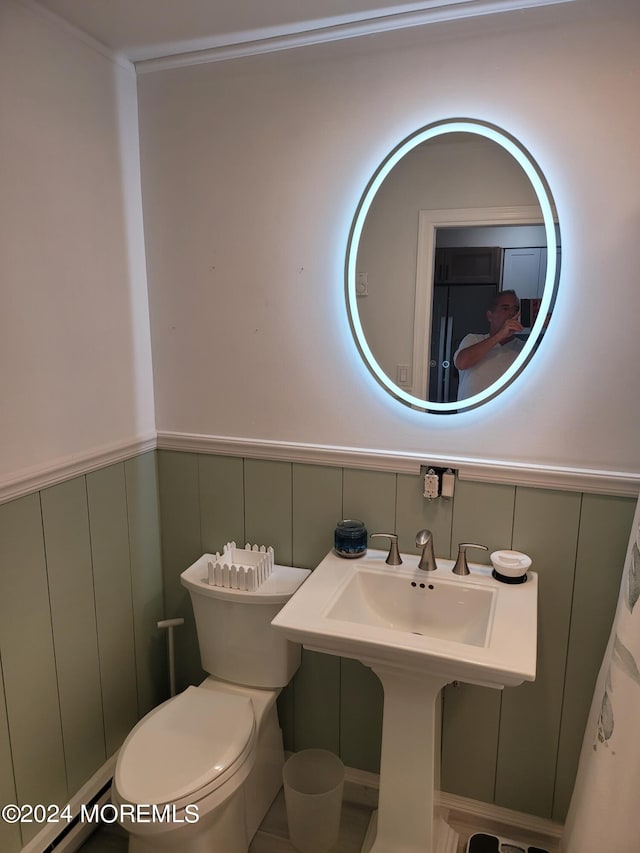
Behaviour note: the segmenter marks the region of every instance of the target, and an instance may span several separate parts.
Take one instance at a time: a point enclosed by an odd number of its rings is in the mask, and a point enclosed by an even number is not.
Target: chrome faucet
[[[416,535],[416,547],[422,549],[421,557],[418,566],[419,569],[427,571],[433,571],[437,569],[434,551],[433,538],[432,531],[424,529],[419,531]]]

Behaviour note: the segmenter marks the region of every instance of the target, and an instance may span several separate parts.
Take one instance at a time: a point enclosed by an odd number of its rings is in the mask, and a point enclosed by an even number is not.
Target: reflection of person
[[[469,334],[464,337],[454,356],[454,364],[459,372],[458,400],[466,399],[482,391],[498,379],[515,360],[524,345],[523,341],[513,336],[524,330],[519,320],[520,302],[514,289],[497,292],[492,299],[486,316],[489,322],[489,333],[484,335],[476,334]]]

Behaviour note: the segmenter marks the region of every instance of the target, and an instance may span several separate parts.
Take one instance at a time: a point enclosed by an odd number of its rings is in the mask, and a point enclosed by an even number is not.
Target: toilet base
[[[240,786],[230,798],[210,812],[201,816],[197,823],[189,824],[180,824],[178,828],[150,835],[141,835],[129,834],[128,853],[210,853],[215,850],[224,851],[228,853],[247,853],[251,839],[247,837],[245,817],[245,803],[244,786]]]

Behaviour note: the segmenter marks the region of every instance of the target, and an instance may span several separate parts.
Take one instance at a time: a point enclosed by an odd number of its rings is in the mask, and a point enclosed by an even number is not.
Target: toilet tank
[[[253,591],[226,588],[208,584],[208,563],[216,559],[213,555],[205,554],[181,574],[181,581],[190,594],[196,625],[202,667],[209,674],[236,684],[272,689],[285,686],[299,667],[301,654],[300,645],[289,641],[271,626],[271,621],[311,572],[305,569],[274,565],[270,575]]]

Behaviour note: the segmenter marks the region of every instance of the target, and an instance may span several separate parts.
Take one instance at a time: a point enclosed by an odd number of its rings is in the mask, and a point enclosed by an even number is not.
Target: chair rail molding
[[[631,497],[637,497],[640,492],[640,473],[633,473],[484,459],[370,448],[364,448],[239,437],[160,431],[133,439],[102,446],[86,452],[64,457],[47,464],[19,470],[0,478],[0,503],[4,503],[61,482],[140,455],[153,450],[162,450],[237,457],[382,471],[420,476],[421,466],[449,467],[456,470],[460,479],[465,480]]]
[[[54,461],[48,464],[22,469],[0,479],[0,503],[4,503],[58,483],[131,458],[157,448],[157,433],[153,432],[134,439],[104,445],[84,453],[74,454]]]
[[[421,466],[432,465],[457,469],[460,479],[573,491],[637,497],[640,491],[640,474],[593,469],[572,468],[542,464],[532,464],[430,454],[421,452],[409,453],[385,449],[361,448],[233,437],[159,431],[157,439],[157,449],[275,460],[311,464],[358,468],[419,475]]]

